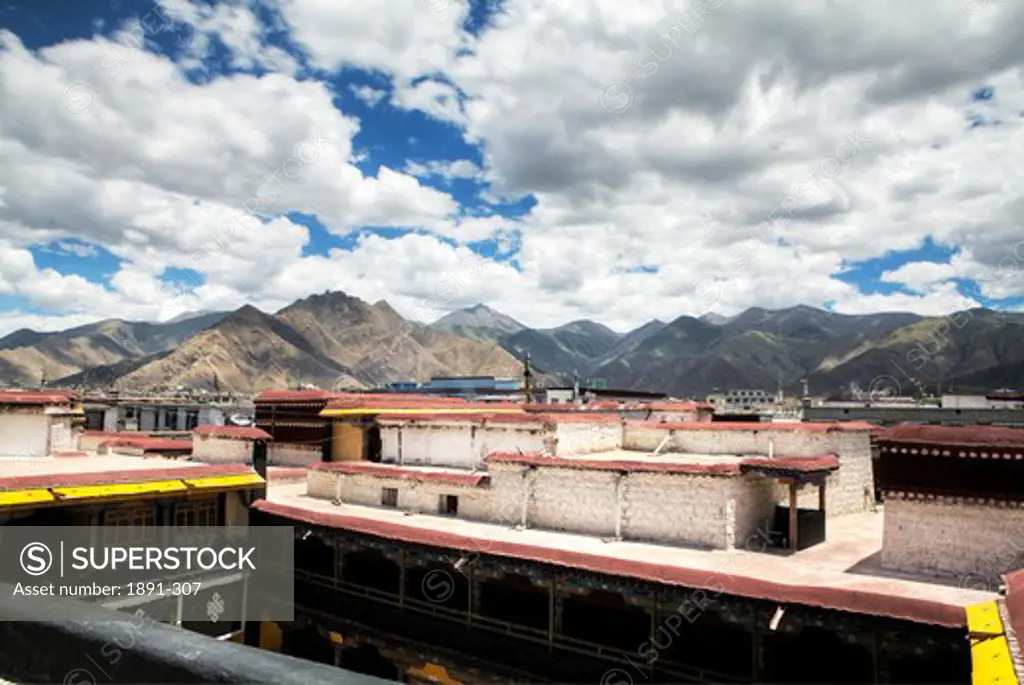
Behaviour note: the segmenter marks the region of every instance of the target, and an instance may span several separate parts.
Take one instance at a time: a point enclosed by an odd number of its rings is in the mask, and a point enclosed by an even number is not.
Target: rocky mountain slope
[[[717,390],[752,388],[798,392],[806,377],[814,394],[842,394],[855,385],[866,390],[874,378],[894,377],[904,393],[950,389],[980,391],[1024,385],[1024,315],[979,309],[931,319],[907,313],[843,315],[803,306],[775,311],[753,308],[732,317],[680,317],[670,322],[653,321],[623,335],[593,321],[581,320],[550,329],[533,329],[482,304],[453,313],[428,326],[406,320],[384,301],[372,304],[336,291],[302,299],[272,315],[248,306],[229,314],[205,314],[164,324],[146,324],[111,320],[52,334],[21,330],[0,339],[0,379],[2,383],[36,385],[43,373],[56,385],[113,385],[126,388],[197,387],[245,391],[310,384],[325,388],[366,387],[398,380],[424,380],[437,375],[520,376],[522,357],[529,353],[540,383],[568,382],[576,371],[585,379],[602,378],[611,387],[664,391],[675,396],[702,396]]]
[[[38,384],[43,377],[52,380],[93,367],[134,360],[172,349],[225,317],[226,313],[218,312],[162,323],[131,322],[115,319],[111,319],[59,332],[44,333],[21,329],[0,339],[0,381],[27,385]]]
[[[719,324],[682,316],[628,352],[594,369],[593,375],[608,378],[609,385],[660,390],[679,395],[699,396],[718,389],[757,388],[773,391],[781,386],[789,392],[799,392],[801,379],[807,378],[814,394],[843,394],[854,384],[866,390],[878,376],[896,377],[904,393],[934,392],[940,385],[966,391],[980,391],[1021,384],[1013,381],[1010,370],[1024,361],[1024,350],[1016,342],[1024,332],[1024,316],[977,310],[947,317],[925,317],[897,312],[848,317],[803,306],[779,311],[750,310]]]
[[[97,366],[55,381],[60,384],[110,384],[123,388],[176,388],[180,386],[246,392],[308,384],[323,388],[360,388],[397,380],[425,380],[434,375],[518,375],[522,364],[495,343],[475,341],[405,320],[384,301],[372,305],[338,291],[304,298],[272,315],[246,305],[170,350]]]

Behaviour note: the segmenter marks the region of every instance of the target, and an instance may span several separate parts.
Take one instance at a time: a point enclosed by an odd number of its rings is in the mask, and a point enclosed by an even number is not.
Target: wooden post
[[[553,650],[553,646],[555,625],[555,611],[557,588],[557,575],[553,571],[549,587],[549,609],[548,641],[549,651]]]
[[[826,510],[826,483],[823,481],[819,486],[819,510],[823,512]]]
[[[407,569],[408,559],[407,548],[403,547],[401,550],[399,562],[400,566],[399,573],[399,606],[400,610],[404,610],[406,593]]]
[[[797,486],[795,481],[790,481],[789,486],[789,546],[791,550],[796,551],[798,538],[797,521],[797,515],[798,511],[797,506]]]

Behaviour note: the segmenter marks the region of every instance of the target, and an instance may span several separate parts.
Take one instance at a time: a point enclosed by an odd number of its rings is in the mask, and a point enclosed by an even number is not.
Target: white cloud
[[[144,301],[166,266],[198,267],[206,281],[188,294],[190,309],[218,309],[251,301],[269,311],[311,291],[338,287],[373,300],[385,298],[409,315],[464,258],[464,249],[420,232],[392,240],[365,235],[353,251],[303,257],[308,231],[280,216],[235,232],[249,197],[270,201],[266,180],[319,136],[332,142],[275,191],[268,215],[312,211],[336,234],[375,224],[425,230],[460,243],[521,232],[517,265],[487,264],[444,307],[484,301],[532,325],[550,325],[586,315],[622,330],[655,317],[834,301],[838,312],[897,308],[933,314],[968,305],[949,278],[977,280],[984,297],[1024,295],[1022,122],[1024,106],[1024,4],[994,2],[978,15],[966,14],[957,2],[848,2],[771,4],[751,0],[564,3],[507,0],[478,38],[463,30],[468,8],[462,2],[286,0],[280,16],[309,64],[325,69],[360,68],[390,77],[391,106],[425,112],[479,146],[484,164],[423,159],[366,178],[353,164],[362,155],[351,147],[361,122],[336,110],[328,87],[315,79],[295,80],[292,62],[262,79],[243,74],[195,85],[170,60],[103,40],[68,42],[32,55],[8,32],[0,49],[0,230],[13,249],[78,235],[129,261],[111,284],[138,316],[170,313]],[[195,61],[218,36],[238,65],[267,63],[272,52],[250,8],[236,3],[207,8],[186,4],[177,16],[193,29]],[[950,264],[910,263],[883,276],[915,293],[865,296],[836,276],[848,262],[919,247],[927,240],[958,249]],[[494,217],[467,217],[450,195],[420,184],[417,178],[482,178],[491,198],[535,197],[536,207],[520,222]],[[76,283],[51,283],[29,265],[34,299]],[[352,92],[379,109],[384,93],[364,86]],[[974,103],[969,94],[983,85],[995,88],[993,100]],[[117,307],[98,297],[97,315]],[[968,128],[971,116],[996,125]],[[11,263],[25,270],[23,254]]]
[[[370,108],[374,107],[387,95],[387,91],[377,89],[364,85],[351,85],[350,89],[354,94]]]

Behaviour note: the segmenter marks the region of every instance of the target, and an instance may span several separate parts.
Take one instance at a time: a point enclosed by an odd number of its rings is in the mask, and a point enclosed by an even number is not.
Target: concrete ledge
[[[193,632],[68,599],[37,598],[40,603],[60,602],[66,613],[69,602],[81,608],[81,616],[73,621],[32,621],[24,607],[11,607],[9,600],[13,586],[0,583],[0,677],[20,682],[80,684],[101,682],[124,683],[264,683],[276,685],[379,685],[387,681],[337,668],[215,639]]]

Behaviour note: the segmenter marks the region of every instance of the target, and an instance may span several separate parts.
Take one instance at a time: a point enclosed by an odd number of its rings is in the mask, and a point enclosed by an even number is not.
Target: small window
[[[443,515],[456,516],[458,512],[458,497],[453,495],[439,495],[439,513]]]
[[[389,507],[398,507],[398,489],[389,487],[382,488],[381,502],[382,506]]]

